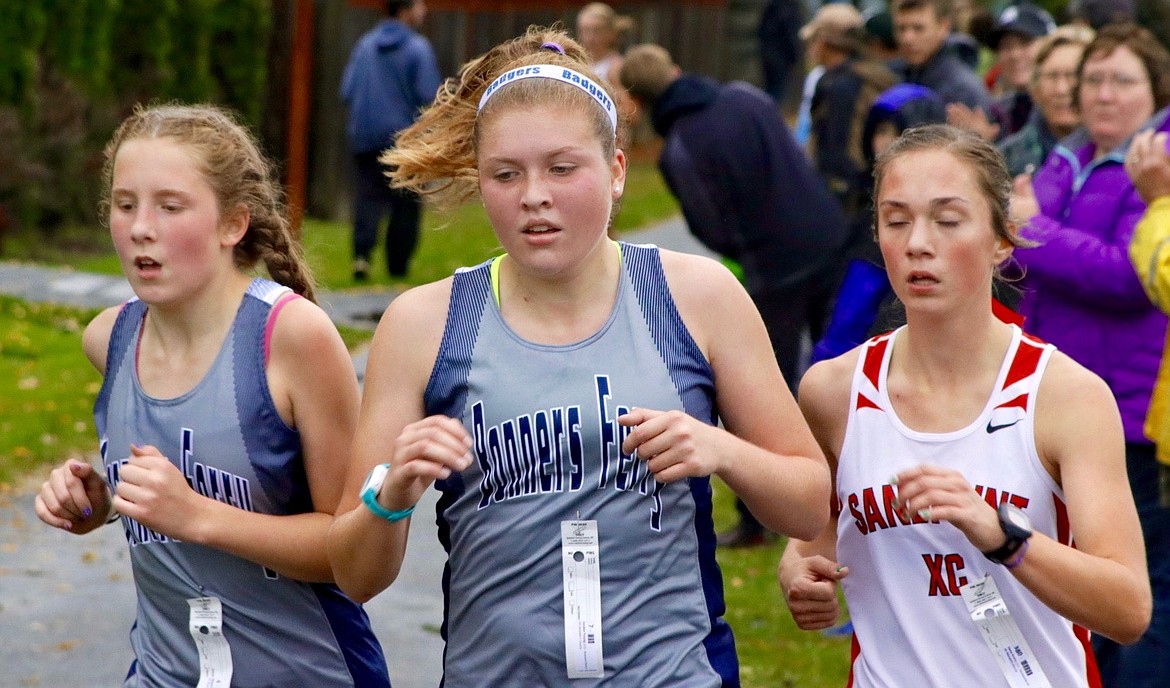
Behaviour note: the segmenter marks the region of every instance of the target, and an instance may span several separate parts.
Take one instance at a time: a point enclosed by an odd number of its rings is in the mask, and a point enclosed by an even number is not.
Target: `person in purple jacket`
[[[1083,127],[1061,141],[1032,181],[1025,174],[1016,179],[1012,205],[1024,237],[1037,245],[1015,252],[1022,271],[1020,311],[1027,331],[1052,343],[1107,381],[1117,399],[1125,431],[1128,471],[1146,541],[1154,603],[1153,620],[1140,642],[1127,648],[1102,638],[1094,639],[1104,686],[1166,686],[1170,677],[1170,580],[1170,520],[1157,501],[1157,466],[1153,444],[1143,435],[1143,425],[1160,362],[1168,320],[1148,299],[1128,258],[1128,244],[1145,207],[1122,165],[1131,139],[1140,129],[1170,130],[1170,117],[1153,114],[1170,103],[1170,54],[1149,31],[1131,23],[1104,26],[1086,49],[1078,71],[1078,84],[1074,97],[1082,116]]]

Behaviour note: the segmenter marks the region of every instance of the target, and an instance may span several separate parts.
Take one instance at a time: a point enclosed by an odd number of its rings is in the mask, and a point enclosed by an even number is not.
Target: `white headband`
[[[521,67],[505,72],[495,79],[485,91],[478,105],[477,112],[481,111],[490,98],[504,85],[520,79],[533,78],[548,78],[571,84],[586,92],[605,110],[612,128],[616,135],[617,121],[617,112],[612,100],[603,88],[587,77],[571,69],[546,64]]]

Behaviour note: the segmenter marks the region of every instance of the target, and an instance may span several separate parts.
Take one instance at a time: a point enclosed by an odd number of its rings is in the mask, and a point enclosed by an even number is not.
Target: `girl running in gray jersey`
[[[104,208],[117,255],[137,298],[99,314],[85,329],[83,350],[105,379],[94,409],[105,472],[73,459],[53,470],[36,499],[36,513],[48,524],[80,535],[119,520],[129,543],[138,600],[137,617],[129,636],[136,658],[125,680],[125,686],[389,686],[384,658],[363,610],[334,586],[324,543],[340,494],[359,403],[358,388],[350,357],[327,315],[314,303],[312,279],[291,236],[278,185],[250,135],[224,112],[209,106],[163,106],[137,110],[120,126],[106,150]],[[247,274],[262,259],[275,282]]]
[[[479,195],[506,255],[398,296],[386,311],[372,344],[352,466],[328,546],[338,582],[354,599],[367,600],[394,582],[404,556],[410,511],[432,482],[443,492],[438,509],[440,537],[450,556],[442,583],[446,596],[444,686],[736,686],[739,680],[734,641],[723,617],[722,579],[714,558],[710,476],[717,475],[774,531],[808,538],[827,523],[827,467],[778,370],[761,318],[733,275],[717,262],[701,257],[611,241],[606,234],[626,178],[626,155],[615,147],[619,120],[610,88],[589,71],[585,51],[562,32],[535,28],[468,64],[383,159],[397,170],[394,183],[445,200],[461,201]]]

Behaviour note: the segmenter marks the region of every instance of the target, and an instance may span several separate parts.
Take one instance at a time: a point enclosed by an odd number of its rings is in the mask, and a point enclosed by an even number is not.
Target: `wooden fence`
[[[337,88],[346,62],[355,41],[381,18],[382,0],[318,0],[314,19],[313,74],[308,176],[307,209],[312,216],[340,219],[349,218],[351,191],[349,159],[345,137],[345,109],[338,101]],[[632,42],[654,42],[666,47],[684,71],[703,73],[723,80],[742,79],[759,83],[759,67],[755,33],[764,0],[636,0],[609,2],[619,13],[631,16],[636,24]],[[428,16],[422,31],[433,44],[443,75],[454,75],[463,63],[508,38],[521,34],[531,24],[547,25],[559,22],[572,32],[576,12],[585,4],[584,0],[427,0]]]

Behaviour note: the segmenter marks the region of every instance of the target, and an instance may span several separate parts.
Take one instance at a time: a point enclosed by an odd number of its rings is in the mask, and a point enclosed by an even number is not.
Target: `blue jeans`
[[[1126,452],[1128,475],[1142,527],[1153,597],[1153,614],[1149,628],[1139,641],[1132,645],[1124,646],[1094,634],[1093,644],[1104,688],[1150,688],[1170,686],[1170,509],[1159,505],[1159,469],[1153,444],[1126,443]]]

